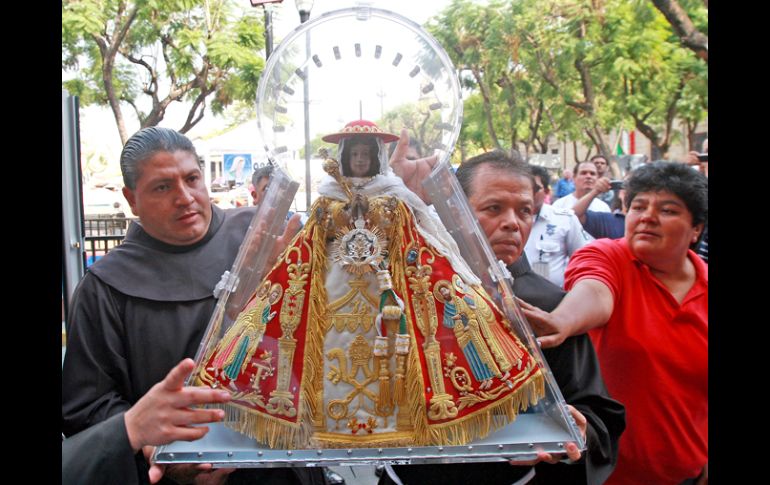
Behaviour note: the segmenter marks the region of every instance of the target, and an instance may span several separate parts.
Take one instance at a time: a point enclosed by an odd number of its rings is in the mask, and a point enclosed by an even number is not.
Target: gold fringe
[[[276,449],[286,449],[296,447],[296,436],[300,426],[264,414],[260,414],[249,408],[241,406],[236,403],[228,403],[226,404],[213,404],[208,407],[223,409],[225,410],[224,424],[229,428]]]
[[[404,300],[404,313],[407,324],[407,332],[410,336],[411,340],[409,352],[406,356],[405,373],[402,378],[403,382],[399,382],[398,375],[398,369],[395,385],[400,398],[399,403],[399,415],[404,415],[408,417],[415,439],[411,442],[420,441],[426,442],[428,437],[427,418],[427,408],[424,390],[425,382],[419,358],[416,340],[413,329],[414,325],[411,310],[411,304],[408,292],[405,272],[406,266],[403,251],[408,245],[406,229],[412,226],[413,222],[410,211],[403,202],[399,202],[395,214],[389,249],[390,267],[394,291]]]
[[[418,345],[413,330],[413,323],[411,320],[411,312],[407,312],[408,331],[412,338],[412,342],[409,353],[407,355],[406,382],[406,395],[411,397],[406,404],[408,416],[411,418],[416,443],[427,443],[429,440],[429,432],[427,416],[427,412],[428,408],[425,396],[425,382],[429,382],[423,374],[418,352]]]
[[[530,377],[528,382],[515,392],[478,413],[456,420],[447,423],[435,425],[430,425],[430,438],[428,442],[419,444],[463,445],[476,439],[482,438],[514,421],[519,413],[538,402],[544,395],[544,376],[539,368],[536,373]]]
[[[303,371],[300,390],[300,407],[307,410],[300,414],[300,420],[305,423],[299,438],[302,443],[307,443],[313,435],[315,423],[324,421],[322,396],[323,392],[324,366],[318,364],[323,362],[323,348],[326,331],[328,327],[327,298],[325,279],[327,263],[326,252],[326,231],[324,221],[318,221],[312,216],[308,222],[313,222],[309,228],[312,233],[312,240],[311,277],[309,294],[310,298],[307,321],[304,337],[305,341]],[[311,214],[316,213],[316,208],[324,203],[325,198],[319,198],[311,210]]]
[[[372,448],[373,446],[380,447],[405,447],[415,445],[411,432],[396,431],[373,434],[347,434],[343,435],[335,433],[321,432],[315,434],[316,442],[314,447],[321,448]]]

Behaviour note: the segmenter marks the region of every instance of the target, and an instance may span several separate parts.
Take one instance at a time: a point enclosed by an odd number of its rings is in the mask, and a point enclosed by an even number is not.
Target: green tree
[[[71,93],[79,96],[83,105],[96,104],[109,106],[113,113],[122,143],[128,139],[122,107],[128,105],[134,110],[142,127],[157,125],[164,117],[171,102],[187,101],[190,105],[187,118],[179,130],[185,134],[204,117],[208,105],[213,113],[221,113],[232,101],[252,99],[265,63],[260,51],[264,44],[262,24],[255,10],[243,8],[233,0],[65,0],[62,4],[62,64],[64,70],[73,73],[74,77],[62,83]]]
[[[683,135],[674,128],[676,118],[684,121],[690,136],[698,121],[704,118],[707,112],[707,64],[683,45],[666,20],[648,1],[626,2],[616,0],[607,17],[606,30],[613,41],[606,46],[606,55],[611,61],[605,74],[611,80],[609,93],[615,104],[615,109],[629,120],[633,126],[648,138],[661,155],[665,157],[672,143]]]
[[[492,0],[485,6],[466,0],[456,0],[427,25],[429,29],[446,48],[459,70],[465,88],[471,92],[465,100],[463,130],[459,142],[461,153],[505,147],[545,152],[550,141],[584,143],[590,147],[585,158],[594,150],[606,156],[617,173],[617,168],[607,136],[621,128],[636,128],[648,137],[657,149],[665,153],[679,134],[674,128],[674,119],[684,120],[690,137],[696,124],[707,115],[707,64],[686,47],[672,27],[649,0]],[[708,21],[698,0],[679,0],[698,26],[706,30]]]

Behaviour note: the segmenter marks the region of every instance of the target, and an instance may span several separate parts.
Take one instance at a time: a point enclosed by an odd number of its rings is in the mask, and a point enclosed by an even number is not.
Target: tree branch
[[[182,133],[186,133],[200,121],[204,116],[206,104],[204,103],[208,93],[202,90],[201,91],[194,101],[183,126],[178,131]],[[201,108],[197,115],[193,118],[199,106]]]
[[[106,34],[104,39],[95,37],[102,56],[102,80],[107,98],[117,124],[119,135],[123,144],[127,141],[128,137],[120,105],[119,95],[115,92],[115,87],[113,83],[113,74],[116,56],[118,48],[125,38],[135,19],[139,8],[138,4],[134,4],[125,17],[122,16],[125,5],[121,4],[117,13],[115,24],[118,32],[111,40],[108,45],[106,38]]]
[[[676,0],[652,0],[653,4],[665,17],[675,32],[680,38],[683,44],[694,52],[708,63],[708,36],[698,31],[685,11]],[[705,2],[707,9],[708,4]]]
[[[157,83],[157,73],[154,68],[141,58],[136,58],[129,52],[125,51],[125,49],[120,49],[119,51],[126,59],[135,64],[142,66],[149,72],[150,80],[146,87],[143,88],[143,92],[148,95],[153,96],[154,99],[157,99],[158,84]]]

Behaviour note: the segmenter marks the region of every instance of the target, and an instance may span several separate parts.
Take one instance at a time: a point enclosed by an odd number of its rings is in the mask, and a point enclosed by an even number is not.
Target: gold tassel
[[[402,355],[397,355],[397,363],[394,382],[393,397],[394,402],[400,406],[405,404],[406,393],[405,390],[405,364],[406,356]]]
[[[386,356],[384,357],[376,357],[379,365],[379,374],[378,378],[379,382],[379,393],[377,405],[377,411],[384,415],[391,415],[393,408],[393,397],[391,394],[391,390],[390,373],[388,367],[388,360]]]

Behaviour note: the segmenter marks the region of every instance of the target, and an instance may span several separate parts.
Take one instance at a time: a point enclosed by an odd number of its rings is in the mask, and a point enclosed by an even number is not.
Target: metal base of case
[[[237,468],[327,466],[351,466],[378,463],[405,464],[454,463],[535,459],[538,450],[553,453],[564,453],[564,445],[570,438],[570,434],[545,414],[523,414],[519,415],[515,422],[482,439],[463,446],[424,446],[405,448],[306,449],[302,450],[276,450],[261,446],[251,439],[226,427],[221,423],[211,424],[209,433],[202,439],[192,442],[176,442],[159,448],[154,461],[160,464],[197,463],[211,463],[215,466]]]

